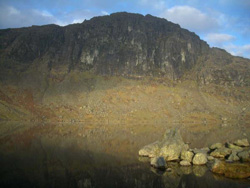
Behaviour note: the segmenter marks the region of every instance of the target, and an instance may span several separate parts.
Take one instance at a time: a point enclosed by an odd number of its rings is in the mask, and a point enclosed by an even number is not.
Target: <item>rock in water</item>
[[[218,174],[224,175],[225,177],[232,178],[246,178],[250,177],[250,164],[248,163],[226,163],[221,161],[217,159],[216,159],[212,167],[211,171]]]
[[[222,147],[218,149],[217,149],[211,153],[209,154],[212,156],[218,158],[224,158],[229,155],[231,154],[232,150],[223,146],[224,147]]]
[[[150,144],[143,147],[143,148],[139,150],[139,154],[140,156],[155,157],[158,155],[160,148],[160,142],[158,141],[155,142]]]
[[[164,158],[162,157],[152,157],[150,162],[151,166],[153,166],[155,168],[161,169],[165,169],[166,167],[166,163]]]
[[[237,156],[237,152],[235,150],[233,151],[232,152],[230,156],[229,155],[228,161],[238,161],[241,159]]]
[[[193,159],[193,164],[196,165],[205,165],[207,162],[207,155],[203,153],[199,153],[195,154],[195,155]]]
[[[250,150],[246,151],[239,152],[237,155],[239,156],[239,157],[241,161],[246,162],[250,162]]]
[[[182,138],[179,130],[175,129],[170,129],[172,130],[167,130],[164,136],[164,138],[162,142],[162,146],[160,150],[160,156],[163,156],[166,160],[167,161],[171,161],[178,160],[182,151],[184,151],[188,150],[189,146],[186,144],[184,142]]]
[[[214,157],[210,156],[207,156],[207,159],[210,161],[214,160]]]
[[[234,142],[234,144],[238,146],[242,146],[245,147],[249,146],[249,143],[247,139],[241,139],[240,141],[240,139]]]
[[[223,145],[222,143],[214,143],[216,144],[212,144],[210,147],[211,150],[212,148],[212,150],[221,148]]]
[[[182,151],[181,154],[181,159],[185,161],[192,162],[192,161],[194,154],[193,152],[189,151]]]
[[[236,151],[241,151],[244,149],[241,147],[230,143],[226,143],[226,146],[231,149],[238,150]]]

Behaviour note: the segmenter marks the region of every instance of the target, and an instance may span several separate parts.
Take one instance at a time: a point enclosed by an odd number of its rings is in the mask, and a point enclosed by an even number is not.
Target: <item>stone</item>
[[[212,144],[210,147],[211,150],[218,149],[224,146],[223,145],[222,143],[214,143],[216,144]]]
[[[233,150],[231,154],[228,158],[228,161],[239,161],[240,159],[237,155],[237,153],[234,149],[234,152]]]
[[[216,159],[211,168],[211,170],[212,172],[218,174],[226,176],[224,177],[233,178],[246,178],[250,177],[250,163],[227,163],[223,161]]]
[[[243,151],[243,148],[239,146],[229,143],[226,143],[226,147],[231,148],[229,149],[233,149],[239,151]]]
[[[164,157],[166,160],[167,161],[172,161],[179,160],[180,155],[182,151],[185,151],[189,149],[188,145],[183,142],[185,141],[183,141],[179,130],[175,129],[169,129],[171,130],[167,130],[161,143],[162,145],[161,150],[160,148],[160,153],[159,155]]]
[[[181,160],[186,160],[184,161],[192,162],[192,161],[194,154],[193,152],[189,151],[182,151],[181,154]]]
[[[191,166],[191,163],[189,161],[183,160],[181,162],[180,160],[180,165],[183,166]]]
[[[210,161],[214,160],[214,157],[212,156],[207,156],[207,159]]]
[[[155,157],[158,155],[160,148],[160,142],[158,141],[155,142],[150,144],[143,147],[143,148],[139,150],[139,154],[140,156]]]
[[[151,166],[155,167],[153,168],[161,169],[165,169],[166,167],[166,162],[164,158],[162,157],[152,157],[150,162]]]
[[[250,150],[246,151],[248,150],[240,152],[237,154],[241,161],[246,162],[250,162]]]
[[[167,168],[166,170],[167,172],[171,172],[173,170],[171,168]]]
[[[203,153],[199,153],[195,154],[195,155],[192,162],[194,165],[205,165],[207,162],[207,155]]]
[[[247,139],[240,139],[238,140],[237,140],[233,143],[238,146],[248,147],[249,145],[249,143]]]
[[[224,158],[229,155],[231,154],[232,150],[223,146],[223,147],[220,148],[215,150],[211,153],[210,152],[210,156],[212,156],[216,158]]]

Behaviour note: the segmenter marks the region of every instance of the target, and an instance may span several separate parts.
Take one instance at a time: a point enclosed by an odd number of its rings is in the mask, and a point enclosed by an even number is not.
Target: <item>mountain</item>
[[[211,48],[194,33],[166,20],[149,15],[144,15],[122,12],[112,14],[108,16],[95,17],[80,24],[74,24],[62,27],[56,25],[34,26],[25,28],[9,29],[0,30],[0,119],[5,120],[63,121],[107,120],[112,121],[151,121],[153,117],[161,122],[172,121],[193,121],[197,118],[202,121],[221,122],[224,117],[230,117],[234,123],[245,122],[250,118],[249,109],[250,59],[232,56],[224,50],[216,48]]]

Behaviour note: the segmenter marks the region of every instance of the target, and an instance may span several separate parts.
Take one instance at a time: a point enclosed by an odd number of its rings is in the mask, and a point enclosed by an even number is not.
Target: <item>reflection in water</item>
[[[58,138],[41,135],[32,134],[29,135],[29,141],[26,137],[20,141],[17,136],[14,138],[3,136],[0,139],[0,187],[63,187],[96,188],[100,187],[105,188],[117,187],[122,188],[128,187],[145,188],[149,187],[190,188],[194,188],[198,187],[202,188],[211,187],[215,188],[228,187],[246,187],[250,183],[246,181],[238,181],[226,179],[215,176],[204,166],[186,167],[179,167],[177,163],[170,163],[168,164],[172,171],[158,171],[150,167],[147,158],[141,158],[137,159],[135,155],[133,160],[128,160],[116,155],[111,155],[104,152],[96,152],[88,150],[85,145],[80,145],[85,140],[76,140],[69,137]]]

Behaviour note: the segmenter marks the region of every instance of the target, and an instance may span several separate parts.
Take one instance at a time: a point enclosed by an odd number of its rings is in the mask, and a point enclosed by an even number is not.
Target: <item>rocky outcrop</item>
[[[153,157],[160,156],[164,157],[166,161],[170,161],[179,160],[180,155],[182,151],[186,151],[188,149],[188,145],[184,143],[180,134],[180,131],[176,129],[170,129],[172,130],[167,130],[165,134],[163,139],[161,141],[157,141],[151,144],[145,146],[141,149],[139,151],[139,155],[142,156]]]
[[[190,74],[190,78],[195,79],[200,83],[205,84],[211,83],[224,84],[227,82],[234,85],[246,85],[249,77],[249,60],[241,58],[235,58],[226,52],[222,50],[215,48],[210,49],[206,42],[201,40],[196,34],[182,28],[178,25],[170,22],[166,20],[149,15],[144,15],[121,12],[112,14],[108,16],[95,17],[80,24],[74,24],[62,27],[56,25],[34,26],[26,28],[0,30],[0,80],[5,81],[17,76],[21,73],[39,66],[41,77],[45,78],[50,71],[59,71],[60,75],[49,75],[55,78],[61,80],[61,76],[73,70],[88,71],[104,75],[123,75],[121,76],[142,75],[163,76],[172,80],[181,79],[188,71],[195,70],[196,76]]]
[[[151,165],[156,168],[165,168],[166,164],[166,161],[172,161],[168,159],[174,159],[174,161],[180,161],[179,165],[185,168],[193,164],[193,172],[201,176],[206,172],[206,169],[196,168],[198,166],[209,164],[208,166],[212,166],[212,172],[224,175],[230,178],[248,178],[250,175],[250,168],[249,163],[246,164],[237,162],[237,161],[246,162],[250,162],[250,152],[249,148],[245,146],[249,141],[246,139],[239,140],[232,142],[242,146],[242,147],[232,144],[228,142],[224,144],[220,143],[211,144],[210,149],[207,147],[199,149],[189,149],[188,151],[188,146],[184,143],[178,130],[173,129],[171,130],[167,130],[163,140],[160,142],[156,142],[147,146],[143,147],[140,151],[148,151],[143,153],[148,153],[147,157],[154,151],[156,144],[157,151],[153,154],[158,156],[151,159]],[[163,149],[164,152],[162,152],[162,147]],[[221,160],[216,159],[220,158]],[[164,154],[164,156],[160,155]],[[227,161],[225,162],[221,161]]]
[[[199,56],[206,54],[209,50],[209,46],[196,35],[188,30],[183,29],[178,25],[162,19],[149,15],[144,15],[121,12],[112,14],[109,16],[95,17],[80,24],[74,24],[64,27],[60,27],[56,25],[36,26],[28,28],[12,29],[0,30],[0,50],[1,67],[15,69],[17,65],[21,65],[23,69],[27,69],[35,60],[47,59],[46,63],[49,69],[57,69],[63,65],[67,65],[69,71],[73,69],[90,70],[100,74],[109,75],[164,75],[172,79],[180,78],[185,72],[195,66]]]
[[[182,151],[186,151],[189,148],[187,144],[184,143],[181,136],[180,131],[176,129],[171,129],[173,130],[167,130],[164,136],[164,138],[162,142],[162,144],[159,155],[164,157],[167,160],[165,161],[170,161],[179,160],[180,155]]]

